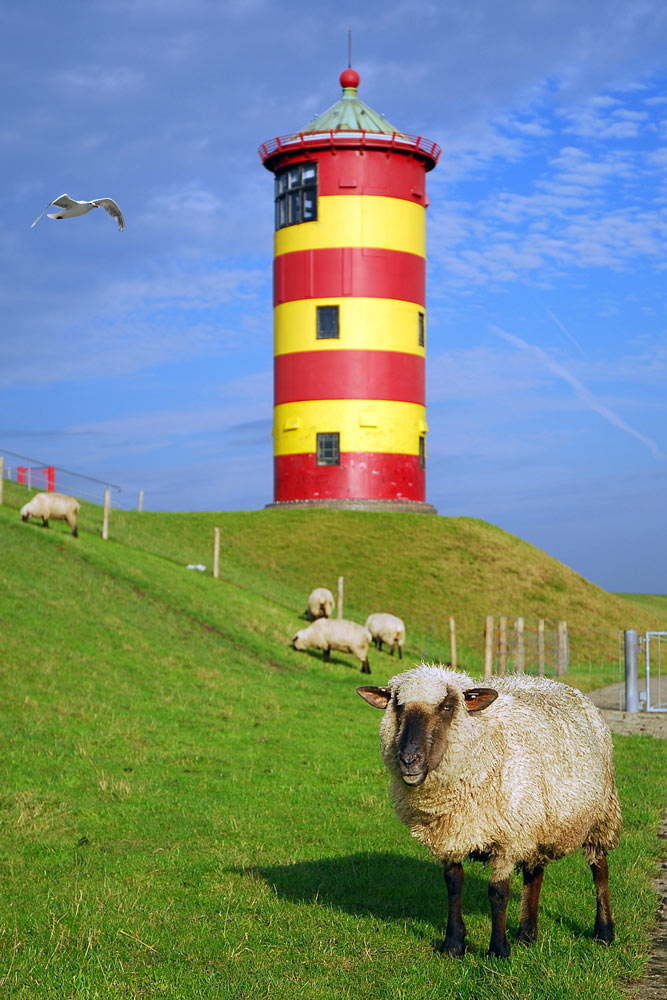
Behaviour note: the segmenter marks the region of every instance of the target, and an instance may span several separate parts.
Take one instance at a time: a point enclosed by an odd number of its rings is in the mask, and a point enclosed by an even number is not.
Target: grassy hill
[[[391,610],[407,621],[409,654],[414,658],[449,660],[449,616],[456,618],[458,660],[473,669],[482,668],[484,616],[524,617],[528,660],[536,660],[536,620],[546,619],[548,666],[555,663],[555,624],[560,619],[568,622],[572,669],[583,686],[600,685],[618,676],[619,629],[667,628],[667,598],[646,604],[648,599],[608,594],[539,549],[518,538],[480,520],[331,510],[262,510],[218,513],[160,513],[111,511],[110,540],[129,549],[150,553],[176,565],[205,564],[211,573],[214,526],[221,528],[221,579],[263,596],[290,614],[303,611],[311,587],[325,585],[336,595],[337,578],[342,575],[345,581],[344,615],[363,621],[372,610]],[[81,535],[101,533],[101,508],[84,503],[81,518]],[[22,488],[11,486],[5,502],[19,506],[26,494]]]
[[[515,950],[508,964],[485,959],[489,925],[485,870],[468,865],[465,902],[471,952],[461,963],[442,959],[433,949],[444,928],[444,888],[438,868],[394,819],[377,744],[378,716],[354,694],[361,675],[351,658],[298,654],[288,645],[311,586],[346,576],[345,614],[362,619],[368,611],[389,607],[405,616],[409,629],[407,659],[448,654],[446,616],[475,619],[488,612],[568,618],[572,635],[594,615],[609,629],[655,621],[655,613],[602,592],[522,541],[478,521],[340,512],[271,511],[184,515],[112,512],[110,541],[100,539],[101,509],[84,504],[78,540],[58,521],[46,531],[17,517],[24,490],[5,483],[5,505],[0,508],[0,730],[4,736],[0,772],[0,995],[9,998],[305,998],[410,997],[575,999],[620,998],[622,981],[640,974],[655,906],[650,880],[659,848],[655,835],[667,770],[663,744],[648,737],[617,738],[617,769],[626,825],[623,843],[610,859],[619,942],[606,950],[590,940],[594,907],[589,873],[580,857],[571,856],[546,871],[539,946]],[[221,580],[184,568],[188,563],[211,563],[213,525],[222,528]],[[384,653],[370,653],[374,678],[381,684],[398,665]],[[514,932],[519,917],[516,878],[508,923]]]

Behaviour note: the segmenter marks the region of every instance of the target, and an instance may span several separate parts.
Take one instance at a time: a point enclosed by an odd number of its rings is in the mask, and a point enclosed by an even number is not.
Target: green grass
[[[170,515],[112,514],[110,541],[99,538],[100,509],[85,505],[78,540],[58,521],[47,531],[21,523],[15,511],[23,494],[8,490],[0,515],[3,567],[0,582],[0,730],[4,734],[0,781],[0,996],[8,998],[303,998],[524,998],[620,999],[624,982],[641,974],[656,904],[650,883],[659,849],[656,832],[667,772],[665,744],[646,736],[616,738],[617,772],[626,825],[622,843],[609,859],[618,942],[607,950],[591,941],[595,899],[587,866],[578,854],[549,867],[544,881],[540,941],[533,949],[516,949],[507,963],[485,957],[490,928],[484,867],[468,864],[465,896],[470,952],[461,962],[443,958],[435,950],[443,932],[445,892],[440,870],[394,818],[376,736],[379,716],[357,698],[358,666],[352,659],[295,653],[288,644],[312,584],[334,584],[338,566],[346,577],[346,613],[356,617],[377,600],[423,608],[424,588],[412,595],[413,582],[432,577],[428,611],[420,611],[407,662],[430,639],[436,656],[446,633],[440,618],[468,600],[442,573],[444,564],[421,524],[446,520],[414,517],[399,531],[414,563],[406,584],[384,552],[402,517],[378,515],[309,520],[300,512]],[[502,551],[503,533],[472,521],[436,537],[445,548],[462,530],[471,577],[486,575],[474,567],[474,537]],[[210,562],[207,545],[217,522],[223,531],[222,580],[184,569],[185,562]],[[389,656],[370,654],[375,677],[384,680],[397,666]],[[343,554],[331,554],[320,530],[338,524]],[[300,544],[307,535],[317,548],[324,580]],[[519,886],[516,878],[508,923],[517,930]],[[513,539],[508,551],[536,552]],[[418,537],[410,549],[410,524]]]

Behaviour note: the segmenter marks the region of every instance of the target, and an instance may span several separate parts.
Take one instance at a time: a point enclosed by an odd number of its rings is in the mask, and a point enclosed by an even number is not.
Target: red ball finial
[[[340,83],[343,88],[358,88],[360,77],[358,73],[350,67],[349,67],[343,71],[340,76]]]

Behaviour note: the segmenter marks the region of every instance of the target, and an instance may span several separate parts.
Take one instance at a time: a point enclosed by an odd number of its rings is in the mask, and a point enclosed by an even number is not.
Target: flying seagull
[[[103,207],[108,214],[117,221],[119,231],[124,231],[125,223],[121,210],[115,201],[109,197],[98,198],[88,201],[77,201],[72,199],[65,193],[49,203],[43,211],[31,225],[31,229],[47,211],[48,207],[55,206],[61,210],[56,213],[49,213],[47,218],[58,219],[71,218],[85,214],[97,207]]]

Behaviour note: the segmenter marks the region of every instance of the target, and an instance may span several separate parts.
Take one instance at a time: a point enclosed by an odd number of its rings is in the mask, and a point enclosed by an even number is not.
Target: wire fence
[[[100,504],[104,503],[104,494],[108,489],[113,507],[124,509],[130,509],[137,506],[123,492],[121,486],[61,467],[41,460],[17,453],[5,448],[0,448],[0,459],[4,465],[3,478],[24,486],[29,490],[64,493],[74,496],[78,499]],[[140,496],[140,505],[143,501],[143,490]]]

